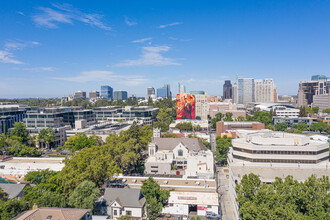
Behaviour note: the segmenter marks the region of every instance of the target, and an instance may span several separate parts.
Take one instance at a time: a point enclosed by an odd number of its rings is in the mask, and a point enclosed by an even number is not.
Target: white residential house
[[[141,219],[144,215],[145,198],[143,196],[140,189],[120,188],[106,188],[104,195],[105,200],[107,205],[107,213],[110,218],[115,219],[125,215],[131,216],[132,219]]]
[[[148,150],[149,156],[145,163],[145,174],[174,175],[183,175],[188,177],[207,178],[214,178],[214,164],[213,153],[204,146],[199,139],[195,138],[164,138],[154,137],[152,142],[148,144],[150,145]]]

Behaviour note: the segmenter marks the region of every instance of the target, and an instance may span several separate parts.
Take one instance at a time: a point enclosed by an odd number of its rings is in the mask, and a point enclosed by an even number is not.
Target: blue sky
[[[147,86],[160,87],[165,83],[170,83],[173,94],[177,92],[178,81],[186,86],[188,90],[204,90],[211,95],[222,94],[223,81],[227,79],[235,80],[236,74],[243,77],[266,78],[274,78],[279,94],[297,94],[299,80],[310,80],[311,75],[322,74],[330,76],[330,1],[279,1],[247,1],[221,1],[132,1],[60,1],[12,0],[0,2],[0,98],[29,97],[59,97],[71,94],[78,90],[90,91],[99,90],[101,85],[106,84],[110,85],[116,90],[127,90],[130,95],[145,96]]]

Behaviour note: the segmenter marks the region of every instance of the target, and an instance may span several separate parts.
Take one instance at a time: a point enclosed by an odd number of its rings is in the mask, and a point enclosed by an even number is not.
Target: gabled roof
[[[43,208],[38,208],[33,210],[29,210],[25,212],[24,212],[12,219],[15,220],[79,220],[83,217],[88,213],[91,211],[87,209],[62,208],[55,208],[41,207]]]
[[[120,204],[125,207],[143,207],[145,202],[145,198],[143,197],[142,196],[141,191],[140,189],[120,188],[107,188],[105,189],[104,198],[108,204],[106,205],[110,205],[114,202],[112,201],[116,201]]]
[[[195,138],[153,138],[153,142],[157,145],[159,151],[160,150],[173,150],[176,146],[180,144],[180,142],[185,146],[187,147],[189,151],[194,150],[207,150],[207,149],[199,139]]]
[[[9,199],[12,199],[17,197],[22,191],[26,186],[26,184],[14,184],[4,183],[0,183],[0,188],[2,188],[4,192],[5,193],[7,194]]]

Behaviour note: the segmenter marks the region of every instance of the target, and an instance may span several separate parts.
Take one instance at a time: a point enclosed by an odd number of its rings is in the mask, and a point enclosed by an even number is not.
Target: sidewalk
[[[222,167],[218,167],[216,168],[217,172],[217,176],[218,186],[217,184],[219,196],[221,200],[221,209],[223,217],[221,218],[224,220],[236,220],[234,208],[234,203],[231,198],[229,190],[229,183],[225,173]]]

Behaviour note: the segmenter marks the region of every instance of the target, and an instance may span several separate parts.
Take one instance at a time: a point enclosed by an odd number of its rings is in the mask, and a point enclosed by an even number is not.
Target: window
[[[131,217],[132,213],[131,211],[130,211],[126,211],[126,215],[130,215]]]
[[[117,216],[117,210],[114,210],[114,216]]]
[[[178,150],[178,156],[183,156],[183,151],[182,150]]]

